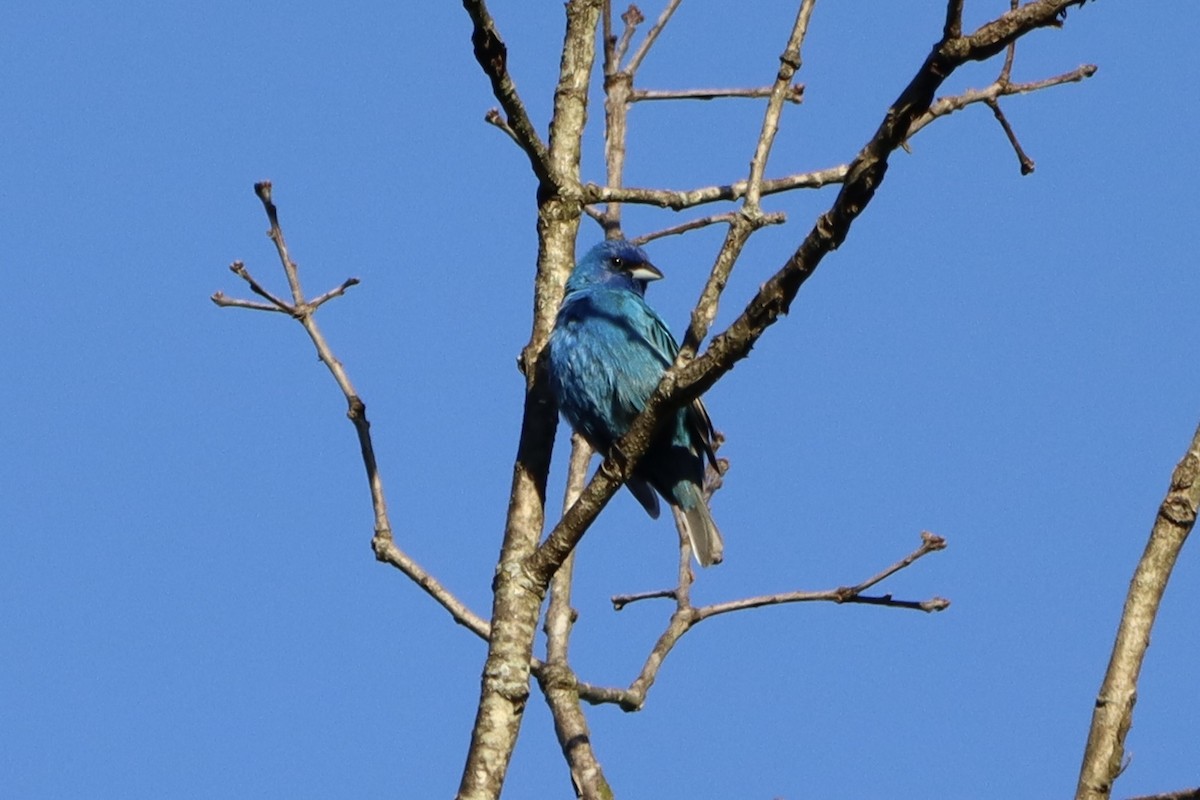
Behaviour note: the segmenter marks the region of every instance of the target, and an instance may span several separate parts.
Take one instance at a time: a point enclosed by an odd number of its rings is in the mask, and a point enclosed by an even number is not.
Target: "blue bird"
[[[607,240],[591,249],[576,265],[566,285],[566,293],[549,340],[549,377],[558,408],[569,423],[598,453],[605,454],[630,427],[680,349],[663,321],[643,300],[648,282],[664,277],[642,249],[624,240]],[[714,429],[702,401],[697,399],[668,418],[626,485],[652,518],[658,518],[660,510],[657,494],[682,512],[683,525],[699,564],[705,567],[722,561],[723,543],[702,493],[706,461],[717,466],[712,444]]]

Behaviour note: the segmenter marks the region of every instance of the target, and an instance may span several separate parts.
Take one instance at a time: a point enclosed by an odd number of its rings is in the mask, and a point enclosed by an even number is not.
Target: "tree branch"
[[[862,593],[929,554],[946,548],[945,539],[924,531],[919,548],[877,574],[853,586],[820,591],[799,591],[760,596],[692,608],[688,596],[691,576],[686,547],[681,558],[679,587],[675,589],[612,597],[614,608],[619,610],[629,603],[653,598],[668,597],[676,599],[676,608],[647,658],[639,674],[627,689],[621,689],[580,684],[578,688],[580,697],[591,704],[616,704],[626,711],[636,711],[641,709],[662,665],[673,648],[686,633],[704,620],[727,613],[765,606],[791,603],[824,601],[842,604],[863,604],[921,610],[927,612],[941,611],[950,606],[950,601],[937,597],[922,601],[894,600],[891,595],[867,596]]]
[[[750,88],[703,89],[662,90],[646,90],[636,89],[632,91],[629,98],[630,102],[673,100],[699,100],[704,101],[727,98],[748,98],[753,99],[771,97],[773,87],[756,87]],[[799,104],[803,101],[804,85],[796,84],[787,88],[783,101]]]
[[[592,183],[583,185],[583,201],[589,204],[605,202],[623,202],[657,206],[677,211],[704,204],[721,201],[734,201],[744,197],[749,182],[745,180],[740,180],[729,184],[708,186],[687,190],[675,190],[629,187],[600,186]],[[774,179],[764,179],[761,188],[761,195],[774,194],[800,188],[819,188],[831,184],[843,182],[849,170],[848,163],[821,170],[794,174]]]
[[[1172,792],[1150,795],[1146,795],[1128,798],[1128,800],[1200,800],[1200,787],[1187,789]]]
[[[1097,65],[1087,64],[1067,72],[1041,80],[1023,83],[1014,83],[1002,78],[980,90],[968,90],[958,95],[939,99],[923,114],[917,117],[911,125],[906,138],[910,138],[936,119],[947,116],[975,103],[989,104],[1005,96],[1024,94],[1069,83],[1080,82],[1093,76],[1098,70]]]
[[[530,666],[540,607],[553,572],[534,582],[524,566],[534,551],[543,526],[545,488],[557,423],[557,414],[547,379],[543,354],[562,296],[566,277],[574,262],[574,243],[583,209],[579,197],[580,146],[584,125],[602,0],[570,0],[566,10],[567,21],[550,131],[546,166],[554,181],[540,181],[538,193],[538,268],[535,280],[533,328],[519,361],[526,379],[526,396],[503,543],[494,584],[491,634],[481,680],[480,699],[458,794],[460,800],[494,800],[499,796],[520,728],[529,691]]]
[[[682,0],[668,0],[667,4],[639,47],[634,53],[625,69],[631,74],[636,73],[647,54],[661,32],[679,5]]]
[[[541,184],[553,183],[549,162],[549,155],[528,115],[507,67],[507,48],[498,31],[484,0],[463,0],[463,6],[473,23],[472,42],[476,59],[491,82],[493,93],[507,116],[503,129],[510,133],[528,157],[533,172]]]
[[[719,223],[731,223],[738,216],[738,212],[725,212],[694,219],[680,224],[638,236],[629,240],[633,243],[640,246],[657,239],[680,234]],[[783,224],[787,221],[785,212],[773,212],[763,215],[762,222],[767,225]]]
[[[547,662],[534,672],[552,714],[556,735],[568,765],[577,795],[588,800],[611,800],[613,794],[595,755],[587,722],[580,705],[577,677],[568,662],[569,640],[576,613],[570,604],[574,558],[573,553],[555,574],[550,587],[550,599],[544,626],[547,644]],[[591,451],[585,441],[576,434],[573,438],[567,486],[564,497],[564,509],[574,502],[584,484]]]
[[[343,294],[346,289],[359,283],[354,277],[311,301],[305,299],[299,278],[298,267],[289,254],[272,195],[272,183],[266,181],[255,184],[255,189],[269,220],[268,236],[273,242],[293,295],[294,304],[285,303],[261,286],[240,261],[234,262],[230,269],[245,280],[254,292],[271,300],[271,305],[231,299],[218,292],[212,298],[216,305],[286,313],[299,321],[313,342],[321,362],[327,366],[347,401],[349,418],[355,427],[371,494],[375,523],[372,545],[378,560],[395,566],[447,610],[455,621],[486,640],[489,625],[394,543],[383,486],[376,462],[365,405],[356,392],[343,366],[333,353],[315,319],[315,310],[327,301]]]
[[[878,130],[851,163],[845,181],[833,205],[819,219],[788,262],[765,283],[733,325],[713,339],[705,353],[687,364],[678,363],[668,370],[629,432],[617,442],[581,495],[528,562],[529,573],[538,583],[549,578],[633,469],[650,444],[657,426],[666,414],[701,395],[747,354],[764,331],[787,312],[802,283],[815,271],[823,257],[843,242],[852,224],[870,202],[885,176],[890,154],[903,143],[914,120],[931,106],[936,89],[962,64],[994,55],[1026,32],[1055,23],[1063,11],[1081,0],[1036,0],[989,23],[968,36],[938,42],[912,80],[888,110]]]
[[[1096,701],[1076,791],[1076,800],[1108,800],[1113,783],[1121,771],[1125,738],[1131,726],[1140,670],[1150,641],[1150,634],[1168,581],[1179,554],[1195,522],[1200,501],[1200,430],[1198,426],[1185,454],[1173,472],[1169,489],[1160,506],[1145,549],[1134,573],[1125,603],[1108,667]]]

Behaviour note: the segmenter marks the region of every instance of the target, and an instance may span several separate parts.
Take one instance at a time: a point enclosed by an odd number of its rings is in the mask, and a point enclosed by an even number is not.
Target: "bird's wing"
[[[645,321],[640,332],[644,340],[660,361],[664,370],[670,367],[679,351],[679,347],[663,320],[642,300],[643,315],[638,315]],[[705,406],[700,398],[696,398],[688,407],[687,412],[688,431],[696,447],[704,452],[707,459],[714,469],[718,469],[713,443],[715,436],[715,429]],[[655,386],[661,376],[657,376],[654,382]]]

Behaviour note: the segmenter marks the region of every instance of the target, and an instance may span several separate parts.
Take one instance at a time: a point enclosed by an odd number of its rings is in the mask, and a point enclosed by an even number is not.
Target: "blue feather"
[[[678,352],[678,346],[662,319],[645,302],[644,295],[648,282],[663,277],[643,250],[624,240],[608,240],[591,249],[572,271],[549,343],[550,381],[559,409],[570,425],[598,452],[604,455],[629,429]],[[702,402],[698,399],[668,418],[626,485],[652,517],[659,517],[659,504],[654,492],[683,513],[681,518],[698,561],[704,566],[720,562],[724,545],[709,512],[702,492],[706,462],[717,465],[712,447],[713,427]]]

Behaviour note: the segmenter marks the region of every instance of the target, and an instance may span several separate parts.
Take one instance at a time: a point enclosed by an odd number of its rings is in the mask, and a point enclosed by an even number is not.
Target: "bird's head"
[[[593,247],[577,264],[567,283],[567,291],[575,291],[595,285],[629,289],[642,296],[649,281],[661,279],[663,275],[649,260],[648,256],[642,249],[623,239],[608,239]]]

